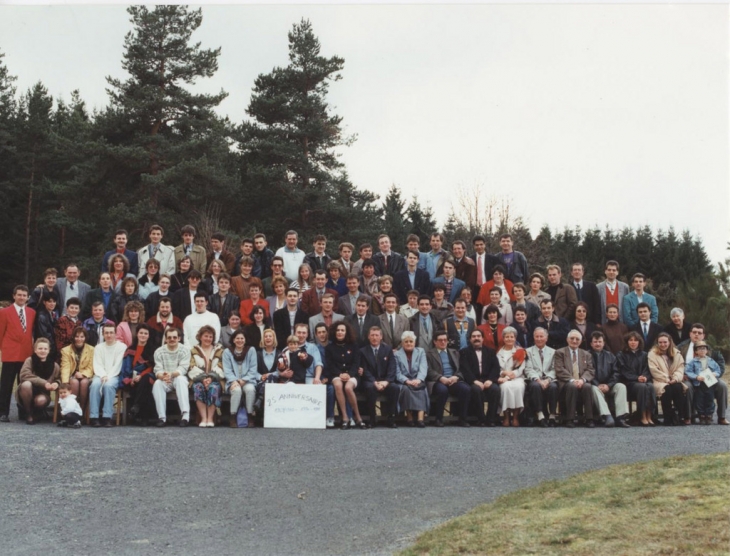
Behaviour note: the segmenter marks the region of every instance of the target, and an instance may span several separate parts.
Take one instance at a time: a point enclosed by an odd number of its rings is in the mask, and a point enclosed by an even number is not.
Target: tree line
[[[177,244],[180,226],[193,223],[199,231],[201,245],[217,230],[226,233],[235,252],[239,239],[263,231],[272,245],[282,245],[285,230],[296,229],[306,245],[315,234],[324,233],[331,241],[372,242],[385,230],[395,247],[403,249],[407,234],[416,233],[426,251],[430,234],[438,229],[432,209],[415,197],[407,202],[395,184],[382,202],[374,193],[353,184],[337,152],[357,139],[343,133],[341,116],[335,115],[327,100],[329,86],[343,78],[344,58],[324,56],[310,21],[301,20],[288,32],[289,62],[255,78],[245,121],[233,122],[215,112],[228,93],[202,94],[194,92],[195,83],[216,74],[221,49],[205,49],[190,39],[203,22],[202,10],[180,6],[128,7],[132,30],[125,36],[122,66],[129,76],[124,80],[107,77],[108,105],[90,113],[78,89],[66,100],[53,98],[41,81],[19,95],[12,72],[0,51],[0,183],[4,196],[4,217],[0,222],[0,291],[6,299],[15,283],[37,284],[44,268],[74,260],[92,283],[115,229],[128,229],[132,248],[145,244],[147,228],[155,222],[166,228],[165,243]],[[702,244],[688,232],[623,228],[553,230],[546,224],[534,238],[522,218],[511,213],[509,202],[482,201],[472,190],[459,198],[442,230],[448,241],[463,239],[470,247],[474,234],[484,234],[492,251],[497,251],[499,234],[509,231],[536,271],[556,262],[567,271],[571,262],[583,261],[590,279],[601,280],[605,260],[618,259],[625,277],[639,270],[652,278],[652,290],[663,300],[662,319],[675,304],[714,323],[727,339],[730,308]]]

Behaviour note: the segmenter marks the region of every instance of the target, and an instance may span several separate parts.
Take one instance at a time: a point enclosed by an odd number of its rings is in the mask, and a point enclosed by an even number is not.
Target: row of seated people
[[[548,331],[539,327],[534,330],[534,345],[526,350],[517,344],[517,331],[510,327],[503,332],[505,344],[498,352],[484,346],[484,333],[478,328],[471,331],[468,346],[458,350],[449,347],[449,332],[440,329],[433,334],[433,345],[427,349],[418,347],[415,332],[403,331],[398,350],[383,342],[384,331],[377,325],[367,329],[368,345],[358,347],[354,328],[342,320],[329,325],[317,324],[316,342],[307,342],[309,327],[305,323],[295,325],[295,334],[287,338],[287,347],[279,351],[274,329],[264,329],[259,351],[247,345],[244,331],[234,331],[229,349],[216,342],[216,330],[206,324],[198,330],[192,350],[180,343],[180,330],[170,326],[164,331],[165,344],[155,349],[150,342],[152,330],[145,324],[138,325],[131,347],[117,340],[115,324],[107,323],[102,328],[104,342],[95,346],[87,343],[87,331],[80,326],[73,332],[73,343],[62,350],[60,366],[50,358],[50,344],[44,337],[35,341],[34,354],[23,363],[17,397],[29,424],[34,423],[33,411],[50,403],[50,392],[63,385],[60,402],[63,423],[77,426],[88,391],[90,420],[94,426],[110,425],[117,388],[128,387],[133,391],[131,412],[141,424],[153,418],[159,427],[166,425],[167,393],[175,391],[181,414],[180,424],[186,427],[190,420],[189,387],[193,392],[201,427],[212,427],[224,391],[230,395],[231,413],[234,417],[244,398],[247,411],[254,414],[254,403],[268,381],[326,385],[327,391],[327,425],[334,426],[334,401],[339,407],[342,428],[350,428],[351,419],[358,428],[376,427],[376,402],[380,394],[385,397],[382,407],[389,427],[396,428],[396,415],[406,411],[408,425],[424,427],[426,413],[433,414],[435,426],[443,426],[443,414],[449,394],[458,400],[459,425],[467,428],[469,411],[481,426],[496,426],[500,414],[502,426],[519,426],[521,412],[527,407],[530,414],[528,421],[546,427],[557,426],[559,402],[564,425],[575,427],[578,407],[582,406],[585,426],[594,427],[597,420],[607,427],[628,427],[628,400],[636,401],[638,421],[643,426],[653,426],[659,398],[665,425],[686,425],[686,404],[694,404],[702,424],[710,423],[722,372],[702,340],[693,344],[693,357],[686,362],[668,334],[662,333],[648,355],[643,349],[643,339],[638,332],[627,333],[624,350],[616,356],[605,350],[605,336],[599,331],[592,333],[590,350],[581,349],[582,334],[575,329],[568,334],[568,346],[555,350],[547,346]],[[364,395],[369,416],[367,426],[360,415],[356,391]],[[615,421],[606,402],[610,398],[615,408]]]

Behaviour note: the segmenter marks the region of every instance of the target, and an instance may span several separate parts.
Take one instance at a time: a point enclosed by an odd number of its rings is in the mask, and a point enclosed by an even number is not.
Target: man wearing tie
[[[327,274],[325,270],[319,269],[315,271],[314,286],[302,294],[300,307],[310,317],[311,317],[321,312],[321,302],[322,296],[326,293],[331,293],[334,297],[334,305],[337,306],[338,300],[338,294],[336,290],[330,288],[326,288]]]
[[[286,293],[286,306],[274,312],[273,317],[273,323],[278,346],[287,346],[287,338],[295,333],[295,326],[298,324],[306,324],[308,327],[309,317],[303,310],[299,309],[299,293],[297,289],[293,288],[289,288]]]
[[[19,285],[14,288],[13,295],[14,303],[0,311],[0,347],[2,358],[2,373],[0,377],[0,422],[9,422],[9,413],[14,382],[25,360],[33,354],[33,340],[32,335],[35,319],[35,311],[26,306],[29,296],[29,288],[24,285]]]
[[[584,268],[582,263],[576,262],[571,266],[571,279],[569,283],[575,288],[578,301],[583,301],[588,305],[587,320],[595,324],[600,324],[602,313],[600,296],[596,284],[583,279],[584,273]]]
[[[174,249],[161,243],[164,232],[162,227],[155,224],[150,227],[149,234],[150,244],[138,250],[139,279],[145,274],[147,261],[154,258],[160,262],[159,275],[167,274],[171,276],[176,273],[174,254]]]
[[[457,299],[454,304],[454,315],[447,318],[444,322],[443,328],[447,331],[449,339],[448,344],[450,348],[458,350],[464,349],[468,347],[472,331],[477,328],[474,320],[466,316],[466,301],[462,299]]]
[[[369,427],[374,429],[377,425],[376,404],[378,395],[382,394],[386,395],[386,402],[380,412],[388,416],[387,423],[390,428],[396,429],[395,417],[400,390],[400,385],[396,383],[396,364],[391,347],[386,344],[382,343],[382,334],[380,328],[372,327],[368,333],[369,344],[360,349],[361,368],[357,371],[362,378],[362,388],[366,397],[370,418]]]
[[[370,302],[370,298],[362,294],[360,298],[356,301],[355,309],[355,313],[344,319],[349,322],[356,334],[356,344],[361,348],[368,344],[369,340],[369,330],[373,327],[380,327],[380,319],[369,312]]]
[[[534,345],[527,349],[527,356],[525,370],[525,375],[527,384],[529,405],[538,423],[545,428],[558,426],[556,421],[559,387],[554,366],[554,358],[555,350],[547,345],[548,333],[544,328],[538,327],[533,331]],[[545,409],[550,419],[545,416]]]
[[[629,327],[629,331],[635,331],[642,335],[644,342],[644,350],[648,352],[654,344],[659,333],[663,332],[663,328],[658,324],[651,320],[651,309],[648,303],[643,302],[638,304],[636,311],[636,315],[638,316],[638,321],[634,325]]]
[[[462,427],[469,427],[467,416],[471,395],[471,387],[464,381],[464,377],[459,367],[459,352],[448,348],[448,335],[446,331],[440,330],[434,334],[434,348],[427,350],[428,373],[427,378],[427,385],[430,389],[434,405],[435,427],[444,427],[443,416],[445,405],[450,394],[457,397],[460,412],[458,424]]]
[[[64,271],[65,277],[58,279],[55,286],[59,294],[58,306],[62,308],[63,315],[66,315],[66,301],[74,297],[80,299],[82,308],[86,297],[91,288],[88,284],[79,280],[80,271],[76,263],[68,263]]]
[[[395,293],[390,292],[384,295],[384,302],[385,312],[379,316],[383,338],[383,342],[391,346],[394,350],[400,347],[402,333],[409,330],[409,320],[404,316],[395,312],[398,306],[398,299]]]
[[[347,295],[341,296],[338,303],[338,308],[337,312],[346,316],[349,316],[355,313],[356,308],[356,304],[359,298],[365,296],[370,303],[370,296],[360,292],[360,278],[355,274],[347,275],[346,284],[348,290]]]
[[[561,403],[566,410],[565,421],[566,428],[575,428],[576,413],[578,398],[582,401],[584,411],[585,427],[594,428],[593,411],[592,382],[594,378],[593,360],[591,354],[579,347],[582,340],[582,334],[577,330],[571,330],[567,336],[568,346],[556,350],[554,357],[555,374],[559,383]]]
[[[304,263],[308,263],[313,272],[314,271],[319,269],[326,270],[328,265],[332,260],[330,256],[326,254],[325,250],[326,248],[326,237],[323,235],[318,235],[314,237],[313,246],[313,251],[305,256]]]
[[[433,345],[432,341],[434,332],[438,329],[440,324],[437,318],[431,312],[432,305],[430,297],[426,295],[421,295],[418,299],[418,313],[410,318],[409,322],[410,326],[410,330],[416,334],[416,346],[428,351]]]
[[[465,381],[471,388],[471,399],[477,418],[479,426],[495,427],[497,419],[500,401],[500,388],[498,382],[500,371],[499,361],[494,350],[483,346],[483,334],[481,330],[475,328],[470,335],[470,345],[460,351],[459,356],[459,365]],[[484,412],[484,405],[485,401],[488,405],[486,418]]]
[[[472,240],[474,251],[470,258],[474,261],[476,267],[475,272],[475,284],[472,288],[472,299],[477,300],[481,288],[483,284],[490,280],[492,276],[494,266],[499,263],[497,257],[486,252],[486,238],[481,235],[475,235]],[[475,302],[475,309],[477,316],[477,324],[481,324],[481,317],[483,306]]]

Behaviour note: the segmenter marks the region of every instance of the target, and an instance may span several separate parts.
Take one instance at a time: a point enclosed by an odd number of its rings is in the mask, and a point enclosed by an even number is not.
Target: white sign
[[[284,384],[270,384],[265,384],[265,395],[264,428],[273,428],[326,429],[326,385],[307,385],[290,383]]]

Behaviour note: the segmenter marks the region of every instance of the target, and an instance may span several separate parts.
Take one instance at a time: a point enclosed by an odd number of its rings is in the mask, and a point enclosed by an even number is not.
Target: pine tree
[[[419,236],[421,245],[429,245],[430,235],[438,229],[430,205],[423,209],[416,195],[415,194],[407,210],[407,217],[410,224],[410,228],[409,232]]]
[[[407,233],[406,204],[402,197],[400,189],[393,183],[383,203],[383,224],[385,233],[389,235],[392,244],[397,249],[402,249],[405,244]]]
[[[237,135],[242,153],[243,196],[246,202],[240,209],[254,224],[255,228],[283,238],[283,232],[290,228],[298,230],[301,236],[308,238],[317,233],[325,233],[330,237],[346,233],[355,242],[370,238],[379,231],[381,222],[374,218],[382,213],[374,204],[378,197],[368,192],[359,190],[349,181],[342,162],[338,158],[336,150],[353,142],[356,137],[344,137],[341,126],[343,117],[333,114],[326,98],[330,83],[340,80],[345,61],[339,56],[326,57],[321,55],[321,46],[309,21],[303,20],[289,31],[289,64],[257,77],[247,112],[252,120],[241,125]],[[359,222],[358,227],[350,233],[351,222]]]

